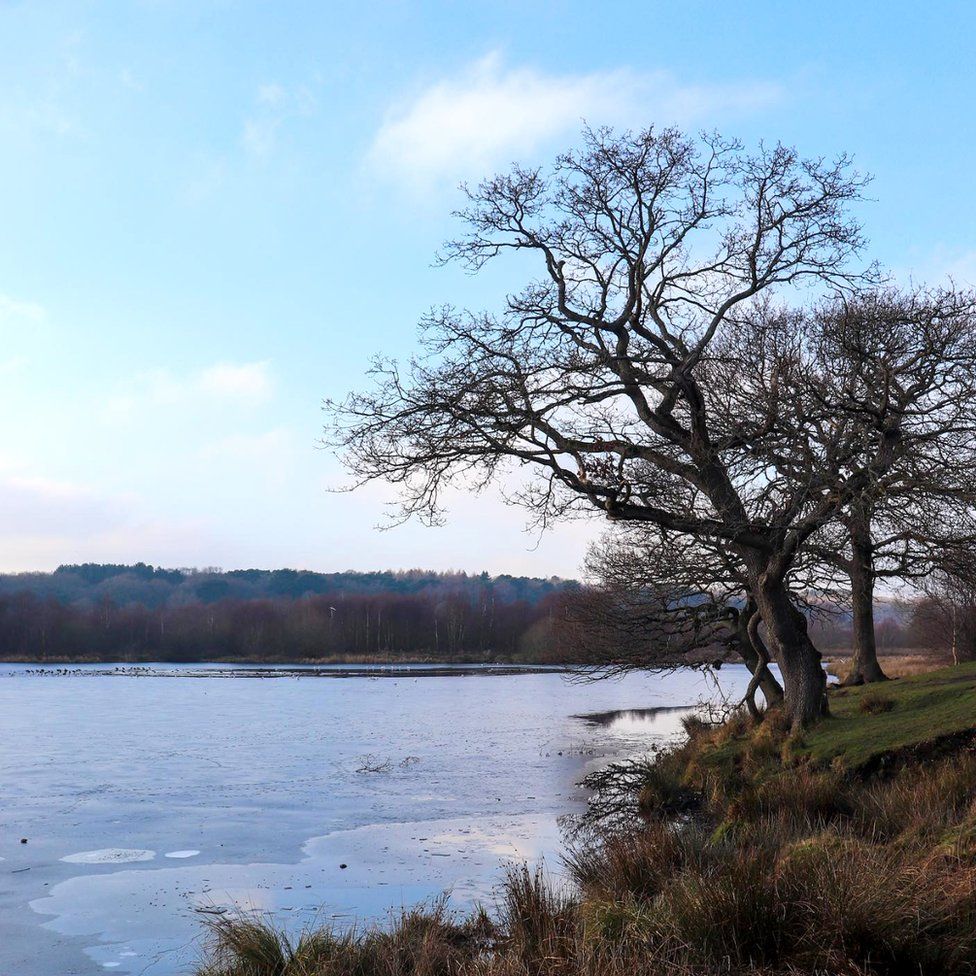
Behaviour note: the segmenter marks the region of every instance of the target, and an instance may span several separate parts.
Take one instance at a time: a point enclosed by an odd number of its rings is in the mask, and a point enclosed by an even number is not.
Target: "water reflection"
[[[32,901],[32,909],[51,918],[45,926],[61,934],[95,936],[99,942],[85,951],[97,964],[127,972],[152,974],[186,971],[199,955],[202,919],[233,912],[273,913],[282,926],[295,933],[312,924],[351,926],[447,893],[456,907],[491,899],[500,861],[537,860],[558,846],[558,829],[552,817],[529,816],[427,821],[367,826],[310,839],[303,847],[303,858],[296,863],[204,864],[74,877],[55,886],[46,897]]]
[[[593,725],[609,728],[661,727],[663,717],[677,717],[679,725],[681,717],[695,711],[694,706],[684,705],[647,708],[631,708],[584,714],[573,716]]]

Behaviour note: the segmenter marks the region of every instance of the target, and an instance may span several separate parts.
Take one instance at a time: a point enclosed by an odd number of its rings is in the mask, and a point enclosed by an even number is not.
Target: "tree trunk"
[[[855,685],[886,680],[877,658],[874,618],[874,592],[875,580],[873,558],[873,546],[870,531],[870,516],[865,510],[859,508],[854,510],[848,524],[852,548],[852,557],[849,574],[851,581],[853,620],[852,631],[853,640],[852,658],[849,672],[844,680],[844,685]]]
[[[813,724],[827,713],[826,690],[826,677],[821,664],[821,656],[808,637],[805,617],[792,604],[787,586],[779,574],[773,574],[764,569],[755,576],[753,594],[766,631],[771,651],[781,670],[784,688],[784,710],[793,730],[797,731]]]
[[[959,661],[958,650],[957,609],[954,600],[951,605],[952,634],[951,645],[951,650],[953,665],[958,665]]]
[[[762,691],[767,706],[780,706],[783,701],[783,689],[768,667],[769,657],[767,650],[755,631],[755,625],[759,616],[754,602],[750,601],[736,617],[737,642],[740,654],[753,676],[747,690],[747,705],[755,717],[754,695],[757,688]]]

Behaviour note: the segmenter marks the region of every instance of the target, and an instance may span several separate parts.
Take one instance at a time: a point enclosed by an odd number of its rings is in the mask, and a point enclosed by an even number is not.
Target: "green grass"
[[[828,764],[838,758],[846,768],[855,769],[870,765],[881,757],[936,742],[940,739],[976,727],[976,661],[916,676],[897,679],[880,684],[838,689],[830,693],[831,716],[804,735],[804,744],[797,748],[797,753],[807,755],[818,764]]]
[[[922,674],[864,686],[832,689],[829,696],[831,715],[788,744],[791,757],[807,759],[817,766],[827,767],[833,765],[854,772],[877,765],[884,758],[916,749],[937,745],[939,741],[976,728],[976,661]],[[765,740],[753,730],[743,734],[723,735],[701,742],[694,759],[704,769],[718,770],[741,764],[747,753],[754,753],[764,745],[771,750],[775,748],[775,738]]]

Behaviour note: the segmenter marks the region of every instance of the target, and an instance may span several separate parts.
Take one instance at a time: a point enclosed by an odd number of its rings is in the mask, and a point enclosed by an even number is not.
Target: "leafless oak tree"
[[[866,477],[833,522],[809,541],[809,549],[848,578],[853,616],[853,654],[847,684],[881,680],[885,677],[877,659],[873,607],[877,580],[916,582],[923,579],[951,554],[967,550],[976,540],[973,507],[976,497],[976,300],[972,294],[949,289],[901,291],[885,288],[849,297],[841,295],[809,317],[813,354],[822,371],[822,398],[830,404],[840,436],[831,430],[830,437],[854,453],[864,444],[870,454],[879,438],[893,445],[884,463],[866,465]]]
[[[847,683],[884,679],[876,654],[873,607],[876,580],[920,582],[941,566],[940,579],[949,577],[944,567],[963,565],[974,540],[976,394],[973,295],[948,289],[903,291],[887,288],[833,297],[804,312],[757,305],[718,336],[702,365],[710,390],[725,390],[724,403],[712,396],[712,428],[733,432],[746,420],[755,431],[765,428],[740,461],[738,476],[743,479],[751,462],[754,482],[784,499],[815,478],[827,484],[852,471],[863,471],[862,488],[804,545],[804,554],[791,571],[794,599],[812,609],[842,602],[853,610],[853,657]],[[753,602],[740,564],[720,540],[685,539],[645,525],[640,530],[609,536],[594,551],[590,566],[600,583],[591,600],[578,605],[599,655],[612,666],[647,664],[683,645],[694,651],[723,642],[737,648],[753,669],[761,665],[746,629],[740,640],[733,625],[747,619]],[[894,444],[891,451],[879,452],[879,444]],[[608,639],[602,643],[595,637],[601,628]],[[627,618],[612,622],[611,611]]]
[[[618,137],[607,131],[586,132],[582,149],[565,153],[548,172],[517,167],[470,190],[465,235],[447,246],[444,256],[476,271],[504,253],[537,258],[539,276],[508,298],[497,314],[435,309],[423,322],[424,353],[404,372],[394,363],[377,362],[373,390],[332,405],[333,428],[326,438],[344,450],[347,465],[358,480],[385,479],[399,485],[404,515],[438,518],[444,486],[456,479],[481,487],[511,461],[537,474],[519,499],[544,523],[587,505],[614,520],[645,522],[695,538],[722,540],[741,562],[774,657],[784,676],[784,708],[796,728],[815,721],[824,709],[825,674],[787,587],[790,570],[807,539],[836,515],[869,478],[860,468],[794,482],[789,498],[756,482],[752,444],[768,436],[769,418],[726,426],[725,391],[714,386],[708,360],[712,349],[748,302],[781,288],[805,284],[849,285],[859,277],[847,268],[862,245],[861,231],[847,210],[865,185],[846,160],[807,160],[782,145],[752,153],[715,135],[692,141],[674,130],[650,130]]]

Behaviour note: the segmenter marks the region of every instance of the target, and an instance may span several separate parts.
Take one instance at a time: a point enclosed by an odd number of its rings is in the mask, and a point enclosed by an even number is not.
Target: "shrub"
[[[678,830],[669,825],[653,824],[636,833],[610,836],[597,843],[571,852],[565,859],[573,879],[586,897],[607,900],[625,901],[650,899],[657,895],[672,876],[686,864],[700,860],[706,841],[700,830],[690,824]]]
[[[849,815],[852,810],[845,779],[839,772],[815,770],[808,767],[800,767],[781,771],[763,778],[754,789],[743,793],[732,809],[740,816],[747,816],[755,819],[761,817],[779,817],[795,821],[798,829],[821,826],[837,818]]]
[[[210,961],[198,972],[198,976],[455,976],[463,964],[475,960],[484,952],[493,929],[483,913],[477,913],[459,922],[448,913],[442,901],[430,906],[402,913],[387,929],[374,928],[358,935],[354,933],[338,934],[329,929],[303,933],[296,943],[266,920],[244,917],[218,919],[211,924]]]
[[[967,814],[976,797],[976,755],[965,753],[939,762],[928,768],[915,765],[900,769],[890,780],[869,782],[852,795],[857,823],[861,833],[880,841],[888,841],[899,838],[904,842],[921,842],[941,834]]]
[[[647,767],[638,796],[638,810],[641,816],[648,820],[671,817],[686,810],[693,805],[696,799],[695,793],[686,786],[681,777],[681,770],[674,764],[665,760]]]
[[[651,938],[666,955],[682,957],[685,962],[712,966],[757,964],[765,965],[779,958],[784,928],[773,882],[773,854],[762,847],[746,846],[739,849],[726,848],[724,855],[677,873],[653,905],[650,924]]]
[[[792,922],[796,940],[790,954],[794,962],[829,971],[869,963],[872,971],[885,973],[970,971],[976,949],[973,937],[973,879],[907,857],[900,851],[860,841],[808,845],[802,857],[783,857],[778,878],[779,898]]]

